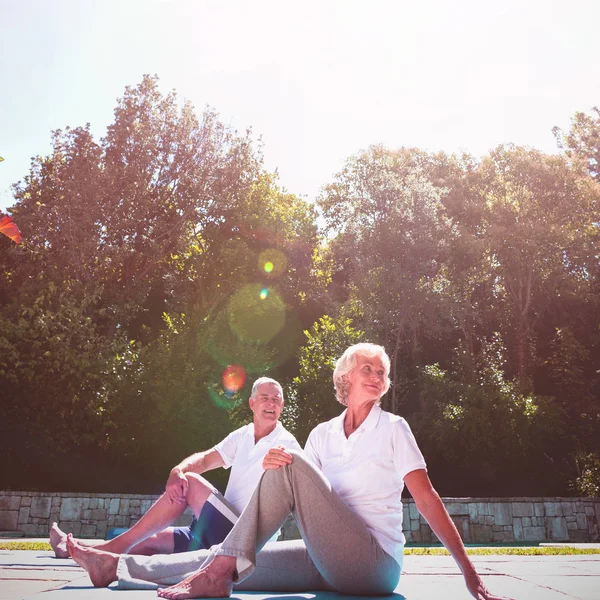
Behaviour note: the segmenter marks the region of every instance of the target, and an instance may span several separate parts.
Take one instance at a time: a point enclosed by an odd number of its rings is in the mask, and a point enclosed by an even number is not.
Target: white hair
[[[281,384],[277,381],[271,378],[263,376],[257,379],[252,386],[251,395],[252,398],[255,398],[258,391],[259,386],[263,384],[268,383],[275,385],[279,389],[283,402],[284,396],[283,390]]]
[[[390,367],[390,360],[385,350],[382,346],[370,343],[358,343],[346,349],[342,355],[336,362],[333,377],[334,385],[336,393],[336,400],[347,407],[347,400],[350,389],[350,385],[347,375],[358,365],[358,356],[369,358],[379,358],[384,368],[384,388],[380,398],[386,393],[390,385],[389,375]]]

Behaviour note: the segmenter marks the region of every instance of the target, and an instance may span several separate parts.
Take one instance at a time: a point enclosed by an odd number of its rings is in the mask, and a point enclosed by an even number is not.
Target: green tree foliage
[[[330,419],[341,413],[344,407],[336,401],[332,378],[335,362],[347,347],[363,340],[364,333],[354,328],[350,317],[342,309],[335,319],[326,315],[318,320],[309,331],[304,332],[306,339],[299,356],[299,375],[294,379],[291,397],[291,401],[295,404],[294,411],[296,418],[294,430],[299,440],[304,443],[310,432],[317,424]]]
[[[34,158],[29,173],[14,189],[15,204],[11,211],[23,234],[23,245],[0,238],[0,451],[15,458],[2,471],[2,487],[118,491],[160,491],[168,468],[187,454],[209,446],[250,417],[246,401],[253,379],[268,374],[282,381],[287,400],[282,419],[303,441],[315,425],[340,413],[331,378],[334,363],[347,346],[363,339],[384,344],[392,360],[391,388],[382,405],[408,418],[424,450],[437,487],[445,494],[590,494],[597,489],[597,459],[600,454],[600,250],[599,109],[575,115],[569,133],[555,132],[564,154],[552,155],[507,144],[481,158],[375,146],[356,154],[322,191],[316,207],[282,188],[266,169],[250,131],[239,133],[222,124],[213,109],[199,115],[173,92],[162,94],[156,77],[145,77],[118,100],[113,122],[102,139],[94,139],[89,125],[53,132],[51,154]],[[248,377],[243,389],[226,392],[221,381],[225,366],[242,364]]]

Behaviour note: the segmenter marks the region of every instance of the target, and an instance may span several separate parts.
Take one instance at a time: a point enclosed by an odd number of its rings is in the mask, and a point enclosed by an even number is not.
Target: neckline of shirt
[[[379,405],[373,404],[368,416],[358,428],[353,433],[371,430],[377,426],[380,416],[383,411]],[[331,430],[335,433],[341,433],[345,438],[344,425],[344,420],[348,409],[346,408],[341,415],[331,420]]]

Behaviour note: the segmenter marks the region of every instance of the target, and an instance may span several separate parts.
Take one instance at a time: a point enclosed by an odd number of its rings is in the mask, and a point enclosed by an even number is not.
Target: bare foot
[[[57,558],[68,558],[69,554],[66,542],[67,536],[58,526],[56,522],[53,522],[49,535],[50,540],[50,544]]]
[[[94,587],[106,587],[112,582],[117,580],[116,572],[119,555],[79,545],[74,539],[70,533],[67,537],[67,548],[73,560],[87,571]]]
[[[221,555],[216,557],[210,562],[208,566],[176,585],[158,590],[158,596],[172,600],[180,600],[194,598],[206,597],[215,598],[222,598],[231,596],[233,584],[233,577],[235,570],[236,561],[235,557],[225,556]]]

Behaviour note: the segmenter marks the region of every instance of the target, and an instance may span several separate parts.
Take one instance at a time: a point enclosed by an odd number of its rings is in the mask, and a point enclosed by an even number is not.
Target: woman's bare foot
[[[57,558],[69,558],[69,553],[67,547],[67,536],[58,526],[56,522],[53,522],[49,535],[50,540],[50,544]]]
[[[67,548],[73,560],[87,571],[94,587],[106,587],[112,582],[117,580],[116,572],[119,555],[79,545],[74,539],[70,533],[67,537]]]
[[[172,600],[179,600],[202,597],[219,598],[229,597],[232,592],[236,561],[235,557],[221,555],[214,558],[209,565],[176,585],[158,590],[158,596]]]

